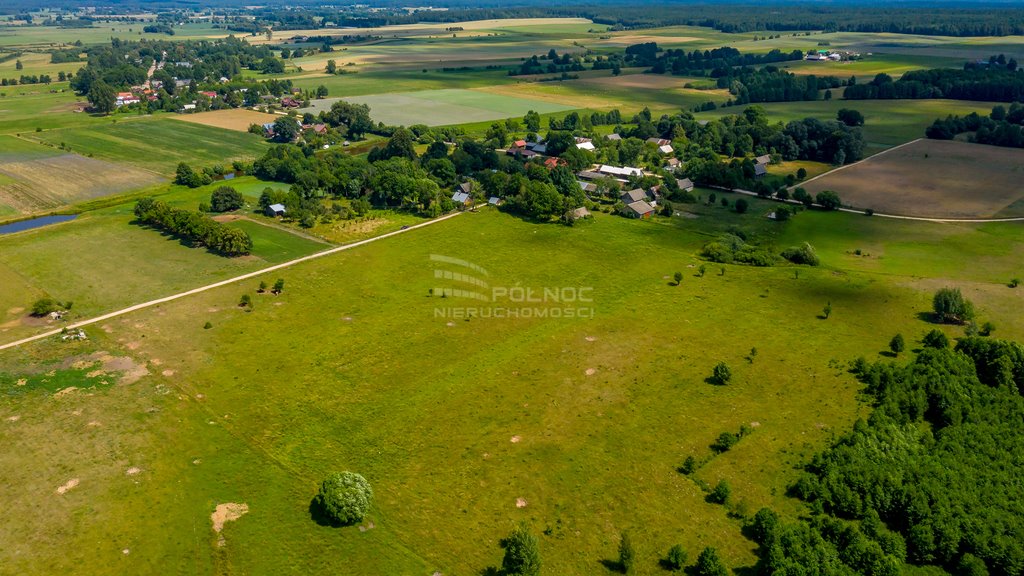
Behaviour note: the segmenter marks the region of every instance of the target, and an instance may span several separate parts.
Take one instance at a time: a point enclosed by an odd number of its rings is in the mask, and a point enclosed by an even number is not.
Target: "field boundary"
[[[813,181],[828,175],[833,174],[847,168],[855,166],[871,159],[879,157],[890,152],[926,139],[927,138],[916,138],[916,139],[888,148],[878,153],[864,158],[853,163],[845,164],[834,169],[818,175],[802,182],[789,188],[790,192],[796,188],[803,186]]]
[[[55,329],[15,341],[0,345],[0,351],[12,348],[60,334],[64,329],[75,329],[83,327],[136,311],[214,289],[298,264],[361,246],[453,218],[463,213],[455,212],[422,223],[409,226],[405,228],[363,240],[335,247],[245,274],[168,296],[148,301],[102,315],[69,324],[59,329]]]

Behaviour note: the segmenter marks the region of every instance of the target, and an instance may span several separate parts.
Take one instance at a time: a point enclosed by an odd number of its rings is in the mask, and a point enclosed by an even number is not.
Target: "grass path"
[[[76,329],[149,307],[179,299],[291,266],[304,262],[361,246],[406,232],[434,224],[458,216],[462,212],[456,212],[402,229],[352,243],[339,246],[221,281],[172,295],[148,301],[95,317],[77,322],[60,329],[55,329],[29,337],[0,345],[0,351],[12,348],[59,334],[65,329]]]

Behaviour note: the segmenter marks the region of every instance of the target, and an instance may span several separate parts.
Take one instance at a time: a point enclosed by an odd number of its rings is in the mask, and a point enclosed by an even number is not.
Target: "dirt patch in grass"
[[[249,126],[253,124],[260,125],[273,122],[280,116],[244,109],[229,109],[190,114],[184,114],[171,116],[176,120],[244,132],[248,131]]]
[[[226,503],[219,504],[211,515],[212,527],[214,531],[218,535],[217,546],[224,546],[226,542],[221,532],[226,522],[233,521],[238,519],[249,511],[248,505],[244,503]]]
[[[64,484],[60,486],[56,489],[56,493],[62,495],[66,493],[77,486],[80,482],[78,478],[74,478],[69,480]]]
[[[837,191],[844,204],[883,213],[935,218],[984,218],[996,216],[1024,216],[1024,188],[1019,184],[1024,176],[1024,150],[950,141],[920,140],[894,150],[879,154],[849,167],[833,171],[802,185],[812,194],[827,190]],[[1017,203],[1018,209],[1011,208]]]
[[[24,213],[62,206],[88,199],[114,194],[155,184],[164,180],[157,175],[138,169],[72,154],[64,154],[59,156],[4,162],[0,162],[0,174],[8,177],[14,181],[0,186],[0,202],[20,212]]]

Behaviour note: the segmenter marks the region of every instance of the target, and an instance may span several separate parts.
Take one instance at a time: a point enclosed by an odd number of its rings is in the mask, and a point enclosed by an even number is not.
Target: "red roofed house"
[[[217,97],[218,93],[214,91],[201,91],[200,94],[212,99]]]
[[[562,166],[567,165],[566,161],[558,157],[550,157],[544,160],[544,166],[551,170],[558,166]]]

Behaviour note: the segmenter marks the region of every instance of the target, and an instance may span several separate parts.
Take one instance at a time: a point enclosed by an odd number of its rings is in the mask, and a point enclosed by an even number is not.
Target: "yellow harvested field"
[[[1024,150],[961,142],[923,139],[876,155],[863,161],[807,181],[802,187],[815,194],[827,189],[838,192],[843,204],[884,213],[922,217],[947,218],[976,218],[1024,216],[1024,189],[1020,184],[1024,176]]]
[[[277,119],[277,115],[264,113],[245,109],[226,109],[192,114],[183,114],[171,116],[175,119],[192,123],[245,132],[253,124],[261,124],[273,122]]]

